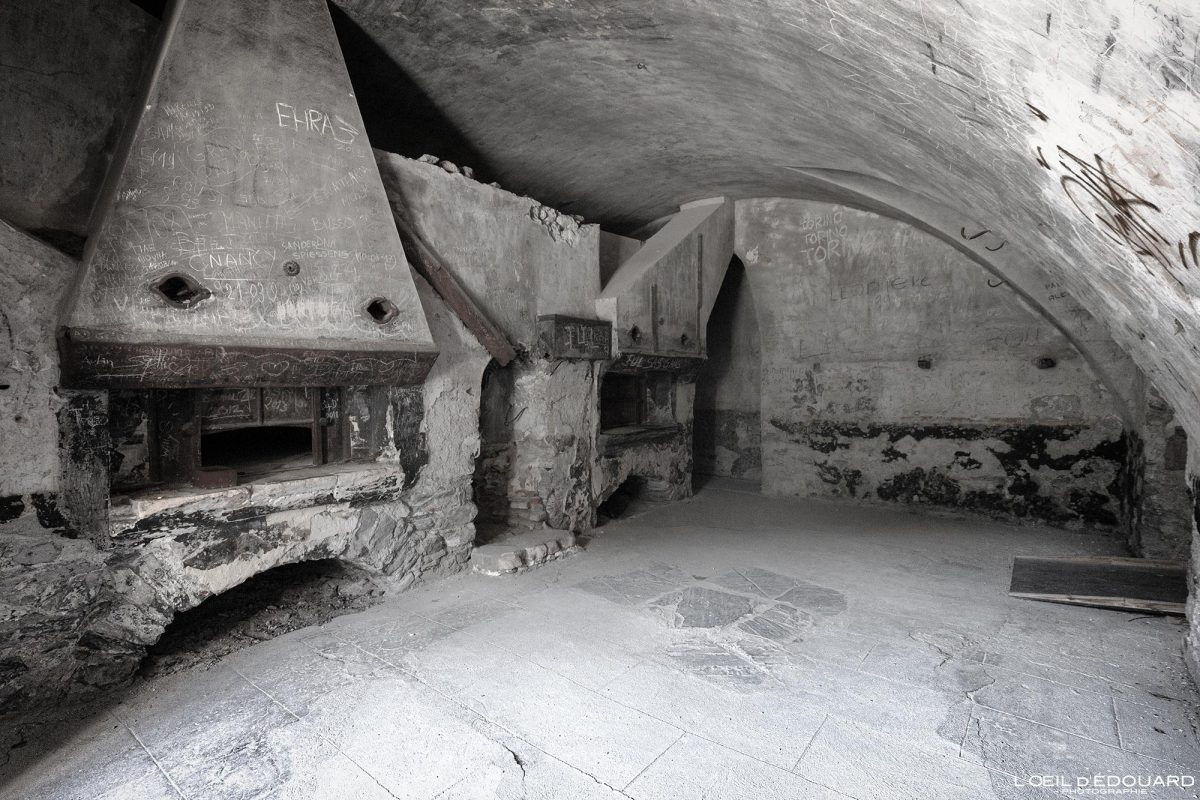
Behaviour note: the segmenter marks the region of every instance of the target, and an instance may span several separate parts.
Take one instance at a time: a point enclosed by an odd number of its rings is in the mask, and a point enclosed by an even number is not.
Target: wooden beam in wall
[[[411,264],[424,277],[443,300],[500,366],[507,366],[516,356],[516,351],[505,332],[475,303],[452,273],[444,266],[444,262],[435,249],[415,227],[400,213],[393,209],[393,216]]]

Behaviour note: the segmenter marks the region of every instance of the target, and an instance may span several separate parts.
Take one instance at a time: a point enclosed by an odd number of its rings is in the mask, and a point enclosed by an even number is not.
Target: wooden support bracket
[[[393,216],[411,263],[500,366],[507,366],[516,356],[516,350],[505,333],[469,296],[455,277],[444,265],[444,261],[428,241],[404,215],[393,208]]]

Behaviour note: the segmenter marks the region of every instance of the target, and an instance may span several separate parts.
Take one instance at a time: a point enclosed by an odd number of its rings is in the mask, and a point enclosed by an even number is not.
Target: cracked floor
[[[236,652],[217,664],[144,681],[100,713],[59,731],[54,748],[29,744],[3,777],[2,800],[266,798],[622,798],[1059,798],[1057,789],[1029,786],[1031,776],[1193,775],[1200,770],[1196,693],[1182,665],[1182,621],[1012,599],[1005,594],[1012,555],[1083,555],[1121,552],[1115,540],[1075,533],[823,503],[766,499],[723,482],[710,485],[695,498],[606,526],[583,554],[515,577],[460,576],[396,596],[373,608]],[[1149,798],[1196,797],[1195,788],[1153,788]]]

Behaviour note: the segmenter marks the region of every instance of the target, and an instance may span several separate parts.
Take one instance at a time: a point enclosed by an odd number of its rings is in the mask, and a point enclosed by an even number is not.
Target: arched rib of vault
[[[818,165],[874,175],[963,209],[963,217],[944,229],[957,233],[972,218],[1009,236],[1007,247],[1019,248],[1099,320],[1171,402],[1196,441],[1200,435],[1200,130],[1200,19],[1195,0],[933,0],[709,0],[612,0],[603,4],[502,0],[484,10],[461,0],[416,5],[401,16],[379,0],[337,0],[398,64],[415,76],[450,118],[493,164],[500,182],[619,230],[633,230],[686,201],[709,197],[788,197],[799,177],[788,165]]]
[[[799,198],[841,204],[904,222],[945,242],[1006,284],[1032,312],[1042,317],[1057,330],[1080,352],[1102,384],[1116,397],[1125,424],[1130,427],[1136,423],[1136,412],[1143,389],[1140,371],[1102,323],[1050,278],[1023,249],[1006,238],[1003,231],[993,230],[965,216],[961,211],[885,180],[847,171],[817,168],[788,167],[802,177],[804,188],[795,194]],[[745,260],[746,254],[738,251],[737,256]]]

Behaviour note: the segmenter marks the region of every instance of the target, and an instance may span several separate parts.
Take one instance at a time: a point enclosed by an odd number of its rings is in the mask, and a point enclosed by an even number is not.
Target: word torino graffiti
[[[1151,215],[1161,213],[1159,206],[1139,195],[1114,177],[1112,167],[1098,154],[1093,154],[1093,162],[1084,159],[1057,145],[1058,163],[1064,173],[1059,176],[1059,183],[1073,204],[1085,218],[1101,226],[1112,241],[1130,248],[1137,256],[1158,263],[1181,288],[1186,289],[1178,274],[1180,270],[1186,271],[1200,266],[1200,231],[1192,231],[1183,239],[1169,238],[1156,227]],[[1037,147],[1037,163],[1044,168],[1055,172],[1042,150]],[[1044,121],[1048,118],[1034,107],[1030,106],[1037,118]]]

